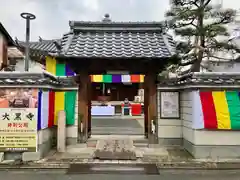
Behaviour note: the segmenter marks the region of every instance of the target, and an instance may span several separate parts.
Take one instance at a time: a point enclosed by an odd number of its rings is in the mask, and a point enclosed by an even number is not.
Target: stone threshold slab
[[[104,140],[99,140],[97,141],[96,150],[94,154],[94,158],[100,159],[103,160],[135,160],[137,159],[135,149],[133,144],[133,140],[129,139],[123,139],[119,140],[113,139],[106,139]]]

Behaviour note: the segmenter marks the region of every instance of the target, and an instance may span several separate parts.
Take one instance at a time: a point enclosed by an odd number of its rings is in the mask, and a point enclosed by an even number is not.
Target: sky
[[[0,0],[0,20],[9,33],[15,40],[15,36],[20,40],[25,40],[25,20],[20,17],[21,12],[29,12],[36,15],[36,19],[31,22],[31,41],[35,41],[39,39],[39,35],[43,39],[52,39],[61,38],[61,36],[69,31],[69,20],[80,21],[101,21],[105,13],[109,13],[112,21],[160,21],[164,20],[164,14],[169,8],[169,0]],[[223,0],[223,6],[238,9],[240,9],[240,0]],[[222,0],[215,0],[218,1]]]

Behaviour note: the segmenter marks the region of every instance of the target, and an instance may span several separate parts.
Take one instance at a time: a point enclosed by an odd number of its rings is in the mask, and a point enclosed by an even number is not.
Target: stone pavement
[[[199,170],[213,169],[230,170],[240,170],[240,159],[229,160],[218,160],[204,159],[198,160],[194,159],[184,150],[180,148],[159,148],[158,149],[140,148],[136,151],[137,159],[135,160],[105,160],[93,159],[93,154],[96,148],[82,148],[82,151],[80,153],[78,148],[71,148],[65,153],[58,153],[55,151],[51,151],[47,157],[41,160],[33,162],[17,162],[7,161],[0,163],[0,169],[18,169],[16,170],[25,169],[68,169],[70,164],[79,163],[85,163],[96,164],[100,163],[109,164],[133,164],[152,163],[157,164],[158,168],[163,169],[185,169],[192,170],[190,169]],[[75,151],[78,150],[78,152]]]
[[[92,117],[92,122],[91,120],[92,125],[92,129],[91,131],[92,135],[109,135],[113,134],[124,135],[128,134],[129,135],[143,135],[144,133],[144,120],[141,116],[139,117],[129,116],[131,117],[119,116],[112,116],[114,117],[108,116],[110,117]]]
[[[157,164],[159,168],[164,169],[227,169],[240,169],[240,159],[203,159],[194,159],[187,151],[180,147],[170,147],[148,148],[144,147],[140,148],[135,147],[136,159],[134,160],[106,160],[94,159],[94,153],[97,149],[93,147],[89,147],[85,144],[79,144],[72,146],[68,146],[66,152],[62,153],[55,152],[57,150],[53,150],[43,159],[38,161],[30,162],[18,162],[8,160],[0,163],[0,169],[22,168],[25,169],[31,168],[36,169],[60,169],[65,169],[69,167],[69,164],[76,163],[106,163],[119,164],[134,163],[132,164],[141,163],[152,163]]]

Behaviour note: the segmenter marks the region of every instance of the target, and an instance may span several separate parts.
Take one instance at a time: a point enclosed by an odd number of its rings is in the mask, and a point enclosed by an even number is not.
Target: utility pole
[[[21,17],[24,19],[26,19],[26,39],[25,56],[24,67],[25,71],[29,71],[29,48],[30,32],[30,20],[32,20],[36,19],[36,16],[34,14],[23,12],[25,13],[21,13]]]

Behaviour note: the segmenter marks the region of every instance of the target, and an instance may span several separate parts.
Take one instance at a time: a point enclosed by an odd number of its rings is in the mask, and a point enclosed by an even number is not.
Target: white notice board
[[[179,96],[179,92],[175,92],[171,91],[172,92],[160,92],[160,118],[165,119],[179,119],[180,117],[180,107]]]

